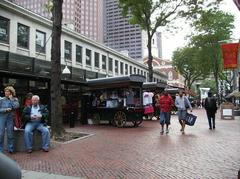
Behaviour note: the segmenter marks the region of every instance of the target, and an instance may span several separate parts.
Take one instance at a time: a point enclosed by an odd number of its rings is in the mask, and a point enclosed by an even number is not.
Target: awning
[[[236,98],[240,98],[240,92],[238,90],[234,90],[234,91],[226,96],[226,98],[231,98],[235,97]]]

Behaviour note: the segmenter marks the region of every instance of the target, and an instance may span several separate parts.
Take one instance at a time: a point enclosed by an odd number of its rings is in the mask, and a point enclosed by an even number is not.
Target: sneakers
[[[32,149],[28,149],[27,152],[28,153],[32,153]]]
[[[170,133],[169,132],[169,129],[166,129],[166,134]]]
[[[44,153],[45,152],[49,152],[49,149],[42,149]]]
[[[160,133],[162,136],[164,132],[164,130],[161,130]]]

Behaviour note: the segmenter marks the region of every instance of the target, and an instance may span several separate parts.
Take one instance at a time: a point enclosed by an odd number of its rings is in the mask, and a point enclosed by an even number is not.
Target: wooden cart
[[[142,83],[146,80],[144,76],[140,75],[128,75],[130,76],[113,77],[96,79],[87,81],[87,85],[89,89],[88,93],[91,100],[91,108],[88,110],[92,119],[94,123],[98,124],[102,121],[107,121],[111,124],[118,127],[124,127],[128,121],[136,127],[142,123],[143,112],[142,99]]]

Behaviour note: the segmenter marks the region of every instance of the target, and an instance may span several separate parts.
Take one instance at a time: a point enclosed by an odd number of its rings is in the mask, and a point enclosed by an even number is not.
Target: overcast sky
[[[182,29],[184,30],[178,30],[177,33],[171,34],[162,32],[162,46],[163,53],[162,51],[163,59],[171,59],[173,51],[177,49],[178,47],[182,47],[186,45],[187,43],[187,39],[184,39],[185,36],[191,32],[191,28],[190,28],[187,26]],[[234,0],[224,0],[223,4],[221,6],[221,10],[223,10],[234,15],[235,17],[235,23],[234,21],[235,28],[233,31],[233,38],[238,39],[240,39],[240,12],[237,8],[233,1]],[[179,23],[181,26],[185,23]]]

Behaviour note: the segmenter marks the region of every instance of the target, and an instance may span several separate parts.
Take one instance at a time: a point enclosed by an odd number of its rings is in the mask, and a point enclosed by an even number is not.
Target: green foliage
[[[185,79],[185,85],[191,88],[192,84],[197,80],[201,80],[205,78],[209,73],[208,65],[203,63],[205,62],[202,58],[201,53],[201,49],[194,47],[187,47],[179,49],[173,52],[173,65],[176,69]]]
[[[222,11],[218,11],[208,10],[210,11],[206,11],[202,12],[201,17],[193,23],[194,26],[196,30],[195,29],[195,34],[191,39],[191,43],[192,45],[201,49],[201,55],[203,59],[208,65],[215,79],[216,87],[216,89],[218,89],[218,85],[219,77],[223,72],[223,65],[222,61],[220,43],[219,41],[230,39],[231,37],[233,27],[234,17],[231,15]]]
[[[142,29],[146,31],[148,36],[148,41],[147,45],[148,49],[148,53],[149,81],[152,81],[153,74],[152,71],[152,61],[151,44],[152,38],[158,27],[164,27],[179,18],[196,18],[197,16],[204,8],[211,9],[217,6],[222,0],[118,0],[124,16],[129,18],[130,23],[139,25]]]
[[[206,79],[202,81],[201,82],[200,88],[210,88],[211,91],[215,94],[217,94],[217,89],[216,88],[215,81],[211,79]]]

